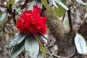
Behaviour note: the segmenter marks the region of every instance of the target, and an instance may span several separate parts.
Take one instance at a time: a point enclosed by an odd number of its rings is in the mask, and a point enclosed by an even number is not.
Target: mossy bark
[[[67,33],[67,31],[64,27],[61,20],[60,20],[54,11],[55,10],[49,9],[51,10],[47,10],[42,13],[47,16],[47,24],[50,31],[55,38],[56,40],[56,44],[58,44],[58,54],[61,54],[63,52],[64,54],[64,50],[65,48],[70,46],[71,44],[72,46],[73,39],[71,39],[75,36],[75,32],[74,31]]]

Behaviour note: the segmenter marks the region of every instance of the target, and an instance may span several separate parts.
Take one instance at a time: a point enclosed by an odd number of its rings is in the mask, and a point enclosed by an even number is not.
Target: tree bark
[[[84,19],[84,12],[85,11],[81,10],[82,12],[76,10],[74,14],[72,16],[71,14],[73,13],[70,14],[72,23],[71,22],[72,28],[70,31],[70,32],[67,33],[67,31],[64,27],[62,22],[56,14],[54,10],[51,8],[50,9],[43,12],[44,13],[42,14],[47,16],[47,25],[51,33],[54,37],[56,39],[56,43],[58,46],[58,55],[67,56],[71,56],[69,55],[68,55],[66,50],[72,47],[73,45],[74,47],[73,46],[74,50],[71,52],[73,52],[72,55],[76,50],[74,43],[74,38],[76,34],[76,31],[77,33],[79,29],[79,33],[80,33],[86,38],[87,38],[86,33],[87,29],[86,31],[87,28],[83,28],[86,27],[87,24],[85,22],[83,25]],[[82,31],[83,29],[84,31],[85,32]],[[70,10],[71,12],[71,9]],[[70,50],[69,51],[70,53]]]

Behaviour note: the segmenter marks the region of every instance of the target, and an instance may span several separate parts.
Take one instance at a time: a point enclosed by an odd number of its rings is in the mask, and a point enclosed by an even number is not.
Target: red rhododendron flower
[[[44,34],[46,31],[46,16],[42,17],[41,18],[40,11],[41,13],[41,8],[37,7],[39,6],[34,5],[33,8],[33,10],[27,10],[23,12],[17,20],[17,28],[21,31],[19,32],[24,33],[28,35],[30,34],[34,34],[39,33]]]

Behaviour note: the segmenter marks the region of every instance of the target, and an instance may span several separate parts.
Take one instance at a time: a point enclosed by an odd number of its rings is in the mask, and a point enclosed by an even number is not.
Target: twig
[[[30,0],[25,0],[25,2],[22,6],[21,9],[24,9],[29,1]]]
[[[15,9],[13,13],[12,14],[14,23],[16,26],[16,21],[15,17],[16,13],[15,15]]]
[[[48,41],[48,43],[50,43],[50,39],[49,41],[44,35],[40,34],[40,35]]]
[[[56,54],[52,54],[51,53],[52,57],[57,58],[68,58],[70,57],[66,57],[55,55]],[[51,54],[47,53],[45,54],[49,55]]]
[[[46,46],[45,48],[47,52],[51,57],[52,58],[53,58],[53,56],[49,51]]]
[[[7,9],[7,12],[12,15],[12,6],[11,3]]]
[[[50,55],[56,58],[73,58],[78,55],[81,55],[77,53],[77,51],[75,51],[75,53],[70,56],[65,57],[56,55],[51,53],[47,53],[47,55]]]
[[[62,23],[64,21],[65,15],[66,14],[65,12],[62,19]]]
[[[52,55],[53,57],[60,58],[70,58],[68,57],[58,56],[53,54]]]
[[[72,31],[73,30],[72,25],[71,17],[71,13],[70,9],[66,12],[68,12],[69,21],[70,31]]]

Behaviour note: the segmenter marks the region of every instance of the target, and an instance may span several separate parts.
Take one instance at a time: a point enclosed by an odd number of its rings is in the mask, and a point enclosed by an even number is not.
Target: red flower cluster
[[[28,35],[30,34],[34,34],[39,33],[44,34],[46,31],[46,26],[47,28],[46,23],[46,16],[42,17],[40,16],[41,8],[37,7],[39,6],[34,5],[33,8],[33,10],[27,10],[23,12],[17,20],[17,28],[21,31],[19,32],[24,33]]]

